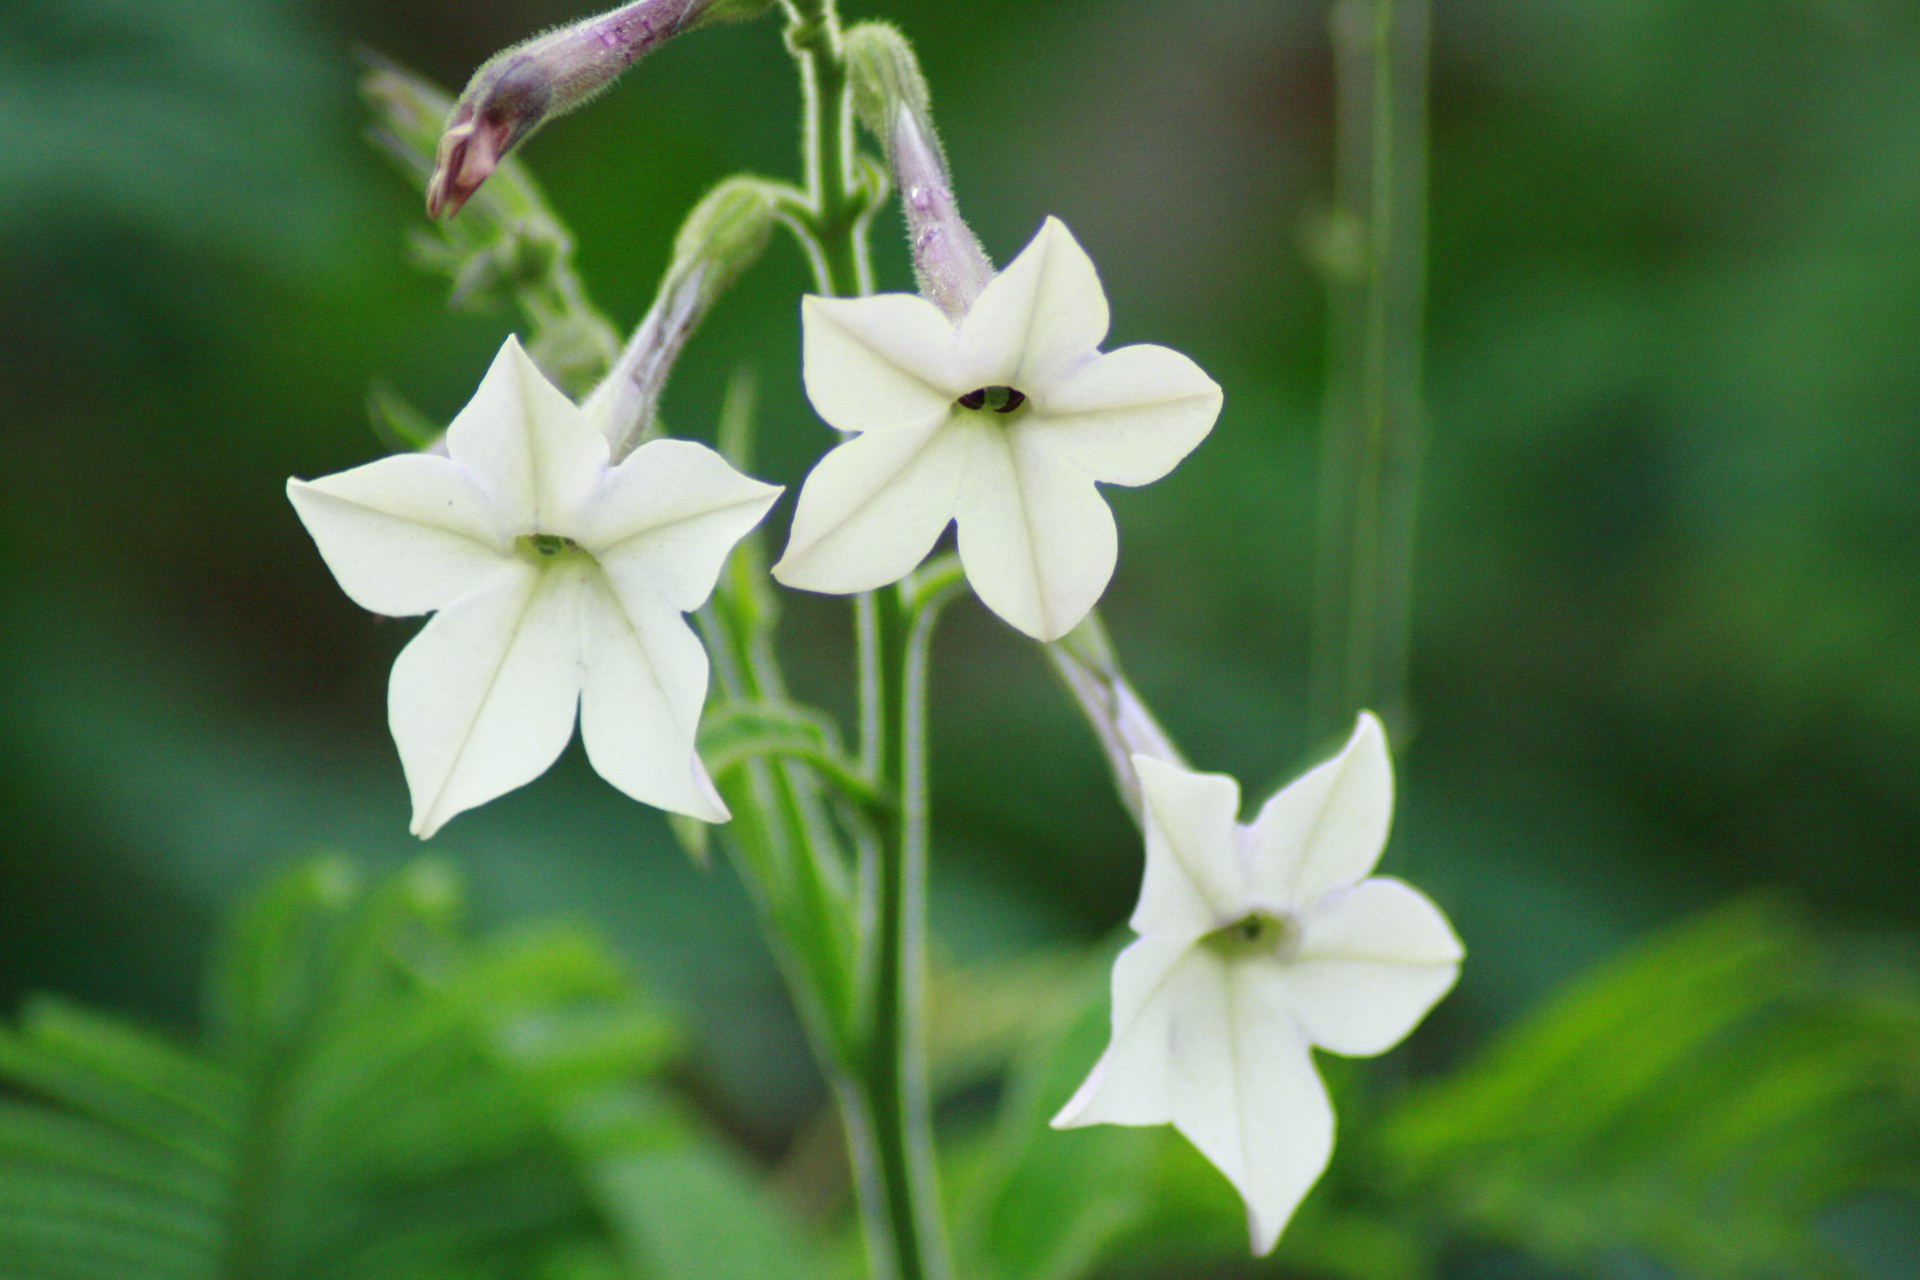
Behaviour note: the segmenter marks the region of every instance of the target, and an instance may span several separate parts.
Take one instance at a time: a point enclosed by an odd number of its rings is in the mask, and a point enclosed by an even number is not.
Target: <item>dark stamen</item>
[[[1023,392],[1009,386],[990,386],[977,389],[960,397],[957,403],[964,408],[976,411],[989,408],[1000,414],[1008,414],[1017,410],[1026,403],[1027,398]]]

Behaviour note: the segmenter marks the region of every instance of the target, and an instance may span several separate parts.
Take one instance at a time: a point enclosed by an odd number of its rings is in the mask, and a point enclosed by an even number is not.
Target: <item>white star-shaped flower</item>
[[[781,490],[742,476],[709,448],[687,441],[655,440],[612,466],[608,441],[510,339],[446,437],[446,455],[398,455],[311,482],[289,480],[289,498],[340,585],[354,601],[377,614],[436,614],[396,660],[389,688],[390,721],[412,796],[414,834],[429,837],[453,816],[531,781],[552,765],[572,736],[577,711],[587,755],[600,775],[636,800],[708,821],[726,821],[728,813],[694,749],[708,678],[708,656],[682,616],[705,602],[732,547],[762,518]]]
[[[815,408],[828,425],[857,436],[826,455],[803,486],[788,547],[773,574],[788,586],[829,593],[865,592],[901,579],[925,558],[949,522],[957,520],[960,557],[981,601],[1015,627],[1039,640],[1057,640],[1086,616],[1111,579],[1117,556],[1115,521],[1094,484],[1144,485],[1164,476],[1208,434],[1220,410],[1222,391],[1192,360],[1151,344],[1099,352],[1110,325],[1107,300],[1092,262],[1064,226],[1050,217],[1032,243],[986,287],[957,327],[924,298],[901,294],[855,299],[807,298],[803,307],[805,384]]]
[[[1278,792],[1249,827],[1236,825],[1240,788],[1230,777],[1195,773],[1145,755],[1134,757],[1145,795],[1147,863],[1140,903],[1129,923],[1140,937],[1118,958],[1113,975],[1111,1045],[1053,1126],[1173,1124],[1232,1181],[1247,1204],[1254,1252],[1264,1255],[1330,1160],[1334,1113],[1310,1055],[1312,1046],[1355,1057],[1380,1054],[1404,1038],[1455,982],[1464,950],[1445,918],[1427,898],[1397,879],[1369,876],[1385,846],[1394,784],[1379,722],[1365,714],[1343,753]]]

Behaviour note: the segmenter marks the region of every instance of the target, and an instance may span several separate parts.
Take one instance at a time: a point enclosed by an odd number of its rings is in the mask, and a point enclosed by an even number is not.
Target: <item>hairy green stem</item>
[[[1425,443],[1422,378],[1426,242],[1426,106],[1430,0],[1336,0],[1333,11],[1338,107],[1336,230],[1329,259],[1329,348],[1309,717],[1316,737],[1338,736],[1361,708],[1373,707],[1399,732],[1406,731],[1410,593],[1419,469]]]
[[[862,840],[861,885],[872,894],[862,914],[876,933],[860,950],[862,1006],[869,1016],[854,1078],[836,1080],[874,1276],[879,1280],[945,1280],[950,1274],[937,1189],[924,1051],[926,892],[925,650],[934,609],[904,613],[896,600],[867,592],[854,599],[860,761],[901,806],[899,826]],[[855,162],[852,106],[839,22],[832,0],[787,0],[787,41],[799,67],[805,112],[803,146],[810,211],[781,211],[810,254],[820,292],[830,296],[863,296],[874,290],[867,235],[877,193]]]

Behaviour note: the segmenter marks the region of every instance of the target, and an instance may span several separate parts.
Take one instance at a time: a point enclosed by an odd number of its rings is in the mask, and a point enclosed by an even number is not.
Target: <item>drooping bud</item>
[[[905,217],[920,292],[957,323],[995,274],[980,242],[961,217],[954,196],[947,161],[932,122],[928,88],[910,44],[897,29],[886,23],[870,22],[852,27],[845,35],[846,55],[852,76],[855,109],[864,125],[884,144]]]
[[[446,122],[427,198],[429,216],[454,216],[511,151],[544,124],[582,106],[607,89],[640,57],[678,33],[717,21],[754,16],[771,8],[774,0],[642,0],[532,38],[494,56],[475,73]]]
[[[610,373],[582,406],[588,415],[608,436],[615,462],[632,451],[652,430],[659,400],[671,367],[690,335],[722,295],[764,251],[775,218],[776,196],[774,185],[751,177],[734,177],[718,185],[691,211],[677,238],[672,259],[651,308]]]
[[[413,238],[415,262],[452,282],[455,307],[482,311],[513,304],[523,315],[528,352],[545,373],[571,395],[579,395],[598,384],[620,351],[620,336],[590,300],[573,264],[574,238],[549,205],[537,182],[517,156],[502,163],[483,194],[460,220],[443,222]],[[424,188],[432,177],[441,124],[453,103],[445,91],[391,62],[371,57],[361,90],[373,112],[372,140],[412,180]]]

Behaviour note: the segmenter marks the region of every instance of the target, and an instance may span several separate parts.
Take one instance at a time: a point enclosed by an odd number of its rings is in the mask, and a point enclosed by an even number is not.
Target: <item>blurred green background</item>
[[[1434,80],[1430,447],[1416,587],[1412,740],[1392,858],[1449,910],[1472,951],[1460,988],[1406,1052],[1415,1072],[1445,1067],[1582,970],[1656,928],[1751,889],[1774,887],[1837,936],[1911,940],[1920,888],[1920,7],[1900,0],[1461,1],[1437,6]],[[0,9],[0,498],[6,661],[0,668],[0,1009],[45,989],[170,1025],[191,1021],[200,967],[222,910],[296,856],[331,848],[388,866],[416,852],[384,713],[385,672],[415,624],[373,621],[342,598],[284,501],[283,484],[374,457],[365,392],[385,381],[443,420],[463,403],[512,318],[448,314],[443,285],[405,264],[420,201],[361,139],[354,51],[375,49],[452,86],[493,50],[578,9],[546,0],[11,0]],[[1323,5],[1280,0],[849,1],[849,17],[888,16],[919,42],[965,209],[994,257],[1009,259],[1049,212],[1068,221],[1104,270],[1119,342],[1159,341],[1190,353],[1228,389],[1219,429],[1167,482],[1113,494],[1125,551],[1105,612],[1138,684],[1197,763],[1262,784],[1301,764],[1324,306],[1304,245],[1330,194],[1332,76]],[[605,930],[692,1029],[687,1090],[753,1152],[781,1157],[823,1100],[732,874],[692,869],[659,820],[597,782],[573,750],[551,776],[456,822],[432,844],[470,874],[484,918],[573,917]],[[1138,887],[1139,847],[1086,732],[1032,650],[990,616],[961,608],[939,639],[935,726],[936,919],[943,955],[970,966],[1111,935]],[[734,169],[792,173],[796,99],[773,24],[701,32],[654,55],[597,108],[550,128],[523,153],[580,239],[580,268],[624,325],[643,311],[682,213]],[[797,384],[799,256],[782,242],[698,337],[665,402],[676,431],[707,436],[727,376],[745,365],[762,381],[762,475],[793,485],[829,442]],[[802,693],[845,707],[845,606],[789,595],[785,639]],[[877,236],[887,285],[910,285],[890,214]]]

